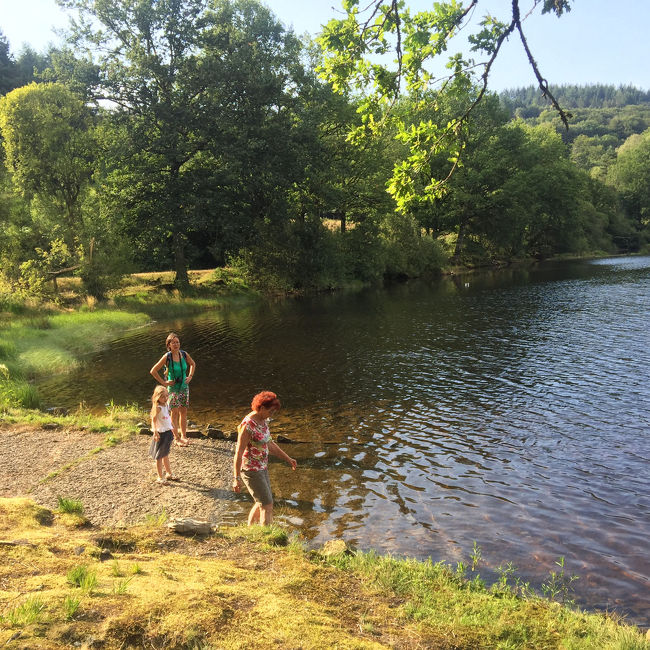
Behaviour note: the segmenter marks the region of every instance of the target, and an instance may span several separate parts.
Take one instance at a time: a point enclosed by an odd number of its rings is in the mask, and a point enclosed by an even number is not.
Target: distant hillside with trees
[[[650,92],[630,86],[596,85],[562,85],[549,88],[564,110],[570,113],[569,123],[570,127],[567,131],[559,117],[539,88],[532,86],[502,92],[499,96],[502,104],[512,118],[520,118],[532,125],[550,123],[557,128],[565,141],[570,143],[580,136],[604,138],[608,146],[619,147],[629,136],[641,133],[650,127]]]
[[[612,192],[616,195],[620,210],[635,223],[635,230],[647,230],[650,222],[650,92],[630,86],[594,85],[562,85],[549,88],[562,107],[571,114],[568,131],[541,91],[534,87],[507,90],[500,94],[500,101],[513,120],[519,119],[532,126],[552,125],[568,146],[571,160],[579,168],[587,172],[591,178],[599,183],[605,193]],[[621,234],[614,238],[623,249],[627,243],[635,241],[631,234]]]
[[[632,86],[621,86],[594,84],[592,85],[550,85],[549,88],[562,107],[569,109],[582,108],[621,108],[626,106],[650,103],[650,91],[645,91]],[[534,107],[545,111],[550,105],[548,99],[544,97],[539,88],[534,86],[506,90],[499,94],[502,102],[513,114],[518,109],[530,109],[534,113]]]

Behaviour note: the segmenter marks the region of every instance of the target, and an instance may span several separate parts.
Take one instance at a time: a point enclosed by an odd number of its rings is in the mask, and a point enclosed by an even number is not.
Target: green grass
[[[63,513],[83,515],[84,511],[83,505],[81,501],[64,497],[58,496],[57,498],[58,508],[58,512]]]
[[[454,569],[444,563],[422,562],[410,559],[398,559],[373,553],[352,552],[330,556],[322,560],[341,570],[360,576],[382,591],[395,594],[402,602],[401,610],[406,619],[436,630],[449,630],[459,647],[520,648],[650,648],[640,635],[620,627],[615,619],[574,609],[533,594],[530,590],[508,585],[507,578],[492,588],[487,588],[478,576],[471,580],[465,578],[465,566]],[[554,593],[566,595],[566,584],[556,575],[550,579],[561,585]]]
[[[281,647],[319,650],[332,647],[349,649],[430,648],[546,650],[650,650],[650,644],[640,630],[610,616],[576,610],[509,585],[514,576],[508,565],[497,588],[486,588],[480,580],[464,578],[481,560],[477,548],[467,566],[405,560],[342,549],[337,555],[326,556],[324,551],[301,551],[297,543],[277,545],[288,533],[278,526],[221,528],[218,534],[199,539],[171,535],[166,527],[133,526],[127,532],[106,530],[70,528],[58,515],[52,525],[42,526],[35,514],[39,507],[26,499],[0,499],[0,536],[29,537],[34,545],[11,548],[11,563],[0,563],[0,645],[67,649],[92,637],[101,647],[218,648],[225,650]],[[114,562],[99,562],[100,548],[110,548]],[[80,564],[76,551],[83,546],[92,564]],[[37,587],[38,595],[24,596]],[[267,632],[260,635],[259,621]],[[84,601],[92,603],[79,612]]]
[[[68,583],[74,587],[76,587],[89,594],[94,590],[97,584],[97,575],[95,571],[90,571],[86,565],[78,565],[73,567],[67,572],[66,577]]]
[[[9,610],[7,614],[0,616],[0,622],[11,627],[22,627],[36,622],[40,620],[45,609],[45,604],[42,598],[34,596],[30,596],[21,604]]]
[[[133,579],[134,575],[130,577],[122,580],[114,581],[113,586],[113,594],[118,595],[122,595],[126,593],[129,584]]]
[[[67,595],[63,602],[64,620],[68,621],[73,620],[79,608],[81,603],[81,599],[74,596]]]
[[[261,543],[269,547],[287,546],[289,543],[289,536],[287,531],[281,527],[275,524],[270,526],[256,526],[246,527],[242,529],[236,528],[237,534],[244,537],[252,542]]]
[[[145,324],[150,318],[145,314],[136,314],[102,309],[90,312],[81,312],[54,314],[38,322],[19,319],[3,332],[3,336],[18,350],[17,358],[26,376],[67,371],[78,366],[82,355],[95,351],[105,343],[117,337],[125,331]]]
[[[148,513],[150,514],[145,515],[144,521],[146,526],[153,528],[161,526],[168,521],[168,516],[164,508],[163,508],[162,512],[158,514]]]
[[[143,569],[141,565],[137,562],[133,563],[130,569],[130,573],[133,575],[143,574]]]
[[[63,300],[58,295],[59,305],[49,302],[22,301],[0,294],[0,412],[5,412],[10,408],[39,409],[43,406],[37,391],[29,381],[46,375],[68,372],[79,367],[86,355],[99,350],[109,342],[121,336],[125,331],[144,326],[152,321],[196,314],[220,308],[225,303],[249,302],[258,298],[258,294],[248,288],[231,270],[218,269],[205,272],[189,272],[192,283],[189,291],[181,296],[177,290],[167,291],[173,280],[173,274],[169,272],[136,275],[125,277],[122,288],[113,293],[111,300],[98,308],[96,304],[85,303],[74,278],[68,278],[65,291],[67,303],[74,307],[76,311],[62,311]]]

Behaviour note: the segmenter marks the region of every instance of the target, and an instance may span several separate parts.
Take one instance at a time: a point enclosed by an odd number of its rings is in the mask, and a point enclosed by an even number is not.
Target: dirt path
[[[86,457],[89,452],[104,443],[107,434],[68,429],[47,430],[19,425],[0,425],[0,497],[29,496],[45,507],[56,508],[58,496],[81,500],[87,518],[95,525],[108,526],[141,522],[149,515],[159,515],[164,511],[168,517],[191,517],[218,522],[227,511],[238,510],[237,503],[243,498],[229,491],[234,443],[227,441],[195,438],[189,448],[173,448],[170,457],[172,469],[182,480],[164,487],[156,484],[153,462],[148,458],[149,436],[134,435],[124,442]],[[56,476],[45,479],[48,475],[59,470]],[[85,456],[79,464],[68,465]]]

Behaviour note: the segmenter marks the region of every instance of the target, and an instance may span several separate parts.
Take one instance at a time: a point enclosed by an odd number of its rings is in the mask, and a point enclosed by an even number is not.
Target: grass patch
[[[127,591],[128,585],[132,580],[134,576],[121,580],[115,581],[113,584],[113,593],[116,595],[124,595]]]
[[[286,547],[289,543],[289,536],[286,530],[277,525],[269,526],[255,526],[242,528],[238,527],[230,530],[230,534],[234,535],[238,537],[243,537],[249,541],[259,543],[267,547]]]
[[[135,562],[130,568],[130,573],[134,575],[142,574],[143,573],[143,569],[141,565],[137,562]]]
[[[58,511],[61,513],[69,513],[74,514],[83,515],[84,511],[83,505],[81,501],[69,498],[59,496],[57,497]]]
[[[50,526],[54,521],[54,516],[51,510],[38,505],[29,499],[25,498],[0,499],[0,534],[4,534],[12,529],[17,530],[22,530],[29,532],[36,528],[44,526]]]
[[[74,596],[67,595],[63,602],[63,612],[65,621],[69,621],[73,620],[79,609],[81,603],[81,599]]]
[[[51,526],[40,528],[41,535],[29,534],[35,545],[11,546],[9,561],[0,563],[0,644],[6,644],[20,627],[20,647],[70,648],[92,637],[100,647],[246,648],[367,649],[392,648],[649,648],[639,630],[607,616],[577,612],[541,598],[523,598],[505,594],[496,595],[464,580],[457,571],[443,565],[400,560],[371,554],[341,554],[330,557],[276,545],[282,528],[238,527],[202,539],[174,535],[164,527],[135,526],[126,531],[66,530],[56,519]],[[37,527],[36,506],[28,500],[0,500],[0,529],[11,527],[13,536],[27,535],[24,526]],[[80,564],[78,548],[94,549],[108,545],[112,548],[113,562],[101,562],[90,554]],[[38,596],[22,596],[37,588]],[[82,606],[91,597],[92,606]]]
[[[78,278],[61,278],[61,292],[54,302],[47,302],[47,296],[40,302],[18,300],[0,295],[0,412],[12,408],[41,409],[43,405],[38,392],[30,382],[34,378],[71,371],[80,366],[84,357],[100,349],[126,331],[144,326],[152,321],[196,314],[220,308],[226,302],[230,304],[257,300],[259,295],[248,287],[232,269],[218,269],[207,271],[193,271],[189,273],[191,285],[189,290],[182,295],[173,287],[173,272],[141,274],[126,277],[120,288],[112,293],[109,300],[99,308],[93,303],[89,303],[81,293]]]
[[[18,319],[3,331],[3,335],[19,351],[17,358],[26,377],[68,371],[79,366],[81,356],[100,349],[102,345],[118,336],[125,331],[144,324],[149,320],[148,315],[104,310],[54,314],[38,321],[27,319]]]
[[[94,590],[97,585],[97,575],[95,571],[91,571],[87,566],[83,565],[73,566],[67,573],[66,576],[68,583],[74,587],[76,587],[89,594]]]
[[[402,601],[400,611],[406,619],[418,623],[427,629],[442,631],[456,642],[454,647],[520,648],[650,648],[637,629],[621,627],[616,618],[579,611],[540,597],[527,590],[522,591],[501,581],[497,589],[488,589],[478,577],[471,580],[465,579],[465,567],[455,570],[446,564],[394,558],[373,553],[354,552],[322,557],[323,562],[358,576],[385,593],[392,593]]]
[[[21,627],[40,621],[45,609],[45,604],[40,597],[30,596],[21,604],[9,610],[7,614],[0,616],[0,624],[10,627],[10,628]]]

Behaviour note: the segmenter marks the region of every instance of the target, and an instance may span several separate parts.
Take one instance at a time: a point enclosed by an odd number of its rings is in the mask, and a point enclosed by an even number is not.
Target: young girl
[[[150,457],[156,461],[156,467],[158,476],[157,483],[161,485],[167,485],[169,480],[178,480],[177,476],[172,473],[169,460],[169,454],[174,435],[173,426],[167,403],[168,397],[168,392],[166,387],[159,385],[154,391],[152,397],[151,420],[151,428],[153,435],[149,450]],[[163,466],[165,471],[163,475]]]

